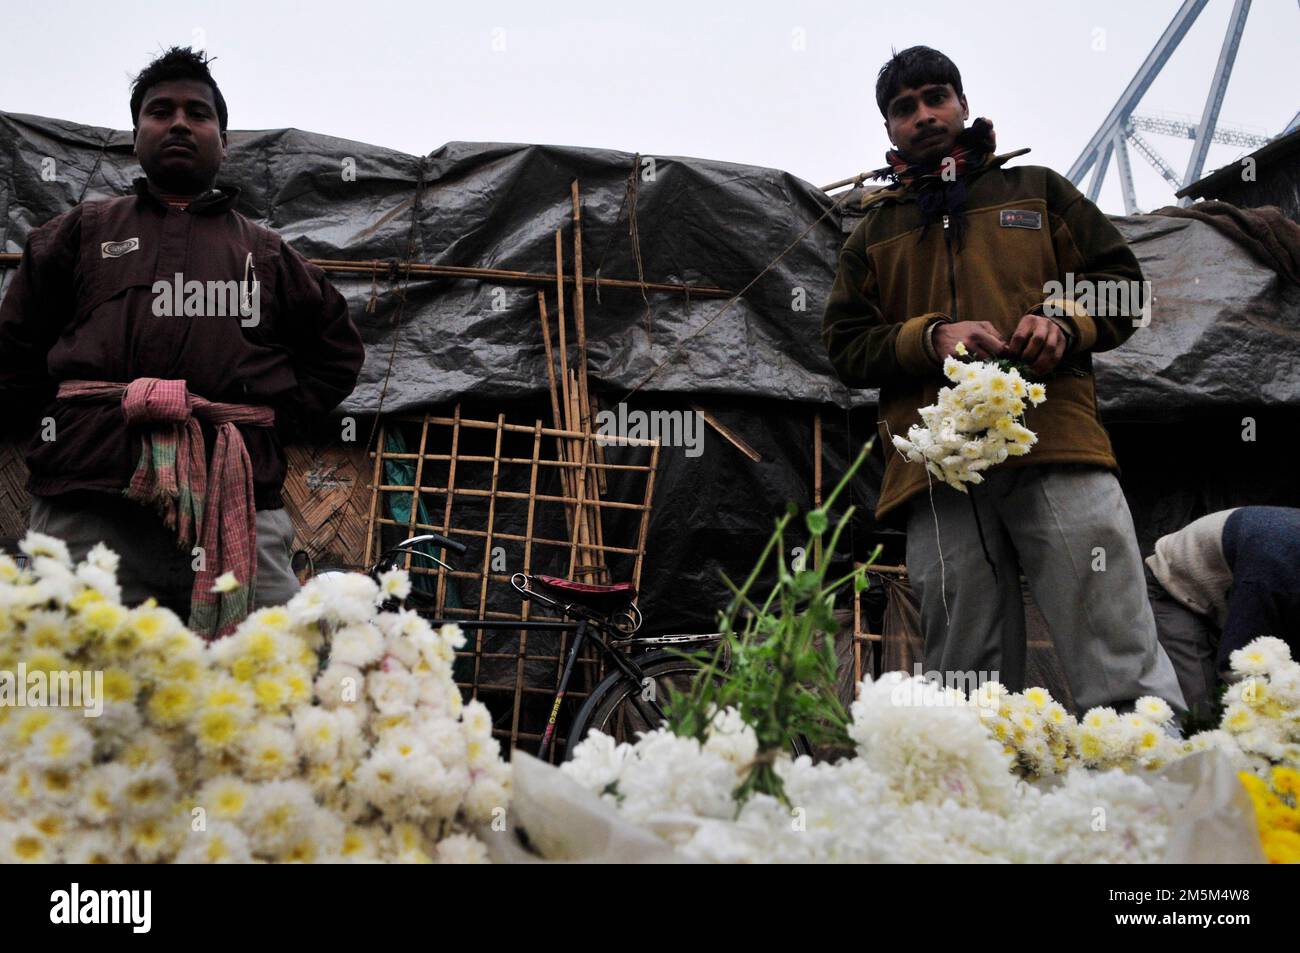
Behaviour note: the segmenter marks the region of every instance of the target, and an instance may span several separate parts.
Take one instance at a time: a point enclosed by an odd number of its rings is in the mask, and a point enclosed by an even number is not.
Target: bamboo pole
[[[561,415],[554,360],[554,355],[544,292],[538,291],[538,300],[547,364],[547,373],[552,409],[553,422],[556,430],[566,429],[565,424],[566,415]],[[568,468],[561,472],[561,486],[565,496],[575,496]],[[568,463],[565,440],[557,438],[557,454],[561,463]],[[574,510],[570,505],[566,510],[566,517],[572,533]]]
[[[575,322],[578,338],[579,390],[584,434],[593,433],[593,411],[588,376],[588,356],[586,346],[584,284],[583,273],[583,252],[580,193],[579,182],[575,179],[571,185],[574,238],[574,276],[575,280],[574,299]],[[597,460],[604,463],[604,447],[598,444],[594,447]],[[603,471],[598,471],[597,489],[601,492],[605,490]]]
[[[454,408],[454,417],[452,423],[452,436],[449,459],[448,484],[446,490],[446,499],[442,532],[449,536],[451,531],[453,502],[456,491],[455,485],[460,431],[460,420],[461,406],[458,402]],[[446,571],[439,567],[436,597],[436,608],[440,615],[445,609],[446,583]],[[425,421],[437,422],[437,418],[430,418],[426,416]]]
[[[375,533],[373,527],[377,527],[376,518],[380,491],[382,464],[384,456],[383,452],[385,444],[385,426],[381,423],[378,429],[378,442],[375,454],[375,465],[373,474],[372,491],[369,510],[369,522],[364,554],[364,568],[368,570],[373,564],[372,560]]]
[[[477,280],[508,284],[529,284],[549,286],[557,280],[555,274],[466,266],[440,265],[394,260],[375,259],[354,261],[331,259],[307,259],[328,273],[369,276],[399,270],[408,277]],[[730,290],[711,286],[694,286],[682,284],[599,277],[582,279],[585,286],[642,292],[646,290],[702,297],[721,298],[732,298],[736,293]],[[22,259],[21,253],[0,253],[0,269],[18,266]],[[565,284],[575,284],[573,277],[563,277]]]
[[[755,462],[762,462],[762,456],[737,434],[717,420],[708,412],[698,405],[692,404],[691,409],[700,414],[702,419],[730,443],[748,457]]]
[[[562,230],[557,227],[555,234],[556,273],[558,337],[562,394],[563,398],[562,403],[566,416],[566,429],[572,430],[577,429],[573,425],[574,421],[568,417],[570,410],[569,372],[567,352],[565,298],[564,294]]]

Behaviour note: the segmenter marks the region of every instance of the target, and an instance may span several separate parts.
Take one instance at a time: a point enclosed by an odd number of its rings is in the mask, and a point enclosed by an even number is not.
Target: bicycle
[[[567,631],[574,633],[537,755],[546,761],[556,734],[560,712],[578,658],[587,642],[594,643],[612,670],[595,686],[574,717],[568,731],[564,760],[570,759],[577,744],[593,729],[612,736],[617,743],[634,742],[638,733],[657,729],[668,719],[659,700],[667,698],[670,687],[685,692],[702,667],[697,659],[665,647],[715,643],[722,633],[635,637],[643,622],[633,584],[593,585],[546,575],[514,573],[510,584],[521,596],[558,612],[563,621],[518,621],[446,619],[430,618],[435,608],[431,597],[413,588],[400,607],[414,609],[434,625],[450,623],[477,630],[516,630]],[[468,547],[439,533],[411,537],[383,552],[369,573],[373,579],[394,567],[400,555],[422,556],[451,573],[453,567],[435,555],[410,548],[424,544],[463,556]],[[793,756],[812,753],[808,741],[800,736],[789,741]]]

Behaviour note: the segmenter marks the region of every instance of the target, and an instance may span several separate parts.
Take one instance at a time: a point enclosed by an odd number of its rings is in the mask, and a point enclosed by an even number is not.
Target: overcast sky
[[[54,2],[7,4],[0,46],[0,109],[129,129],[129,79],[166,45],[201,45],[218,60],[211,67],[229,105],[231,129],[294,127],[422,154],[452,140],[551,143],[718,159],[781,168],[820,186],[880,165],[888,144],[873,96],[875,76],[891,49],[922,43],[941,49],[959,65],[972,114],[993,119],[1000,151],[1030,146],[1034,153],[1022,159],[1066,172],[1181,4],[1179,0],[931,0],[918,3],[748,0],[734,3],[677,0],[580,2],[285,2],[229,0],[213,3]],[[1296,0],[1254,0],[1219,122],[1269,136],[1280,131],[1300,106],[1295,95],[1300,16]],[[1232,1],[1212,0],[1140,106],[1141,113],[1200,117]],[[1139,205],[1145,210],[1172,202],[1172,189],[1132,150]],[[1147,136],[1181,177],[1192,145],[1186,140]],[[1123,212],[1113,165],[1099,204],[1109,212]],[[1206,171],[1250,150],[1214,145]]]

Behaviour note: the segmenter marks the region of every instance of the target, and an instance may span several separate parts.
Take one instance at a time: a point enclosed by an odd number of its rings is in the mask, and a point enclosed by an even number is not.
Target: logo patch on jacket
[[[1000,227],[1015,227],[1031,229],[1041,229],[1041,213],[1037,211],[1006,209],[1000,211]]]
[[[139,237],[134,237],[125,240],[104,242],[101,246],[101,258],[117,258],[139,249]]]

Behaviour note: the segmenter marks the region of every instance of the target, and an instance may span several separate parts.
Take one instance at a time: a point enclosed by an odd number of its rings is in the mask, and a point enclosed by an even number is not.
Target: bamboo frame
[[[862,592],[854,594],[853,603],[853,650],[854,680],[855,686],[862,681],[864,648],[878,644],[883,646],[884,634],[863,631]],[[855,568],[865,568],[869,574],[891,575],[907,578],[907,565],[896,566],[855,563]],[[867,651],[874,651],[874,648],[866,648]]]
[[[367,548],[369,554],[386,526],[405,533],[436,532],[458,539],[483,541],[482,558],[474,565],[449,571],[416,563],[408,568],[411,575],[437,575],[437,615],[448,618],[512,622],[548,617],[522,598],[517,611],[509,611],[511,574],[493,566],[493,548],[502,542],[522,545],[523,572],[562,572],[567,564],[570,578],[598,581],[608,577],[606,558],[625,560],[633,584],[639,588],[660,449],[657,441],[634,438],[600,438],[632,449],[644,462],[598,462],[593,459],[597,436],[572,426],[548,427],[539,418],[529,425],[507,422],[504,412],[492,420],[468,419],[457,404],[451,414],[397,414],[384,417],[385,429],[400,424],[418,426],[421,438],[415,451],[387,451],[384,438],[373,451],[375,464]],[[474,659],[460,686],[469,698],[498,692],[510,702],[494,701],[499,711],[509,705],[510,719],[493,733],[513,746],[541,735],[530,730],[537,720],[535,697],[553,695],[560,673],[571,633],[560,632],[561,638],[529,639],[526,630],[487,632],[475,628],[470,644],[457,656]],[[644,492],[626,499],[601,499],[597,474],[606,470],[644,479]],[[580,659],[569,697],[580,699],[605,674],[603,662],[594,651]],[[381,503],[384,493],[410,494],[412,514],[399,521],[383,514]],[[391,483],[384,479],[384,460],[415,461],[413,484]],[[558,414],[566,424],[580,424],[580,377],[570,368],[569,415]],[[606,539],[601,513],[620,513],[634,539]],[[478,605],[447,606],[448,585],[470,586]],[[543,445],[553,439],[560,459],[543,457]],[[442,496],[442,506],[428,505],[421,519],[419,502]],[[524,522],[522,533],[501,525],[505,518]],[[570,527],[566,538],[554,538],[547,528]],[[491,465],[488,474],[465,469],[465,464]],[[547,667],[542,685],[537,683],[536,664]],[[574,511],[571,523],[561,519],[561,508]],[[547,475],[560,486],[543,487],[540,479]],[[484,434],[467,445],[469,433]],[[446,485],[437,485],[445,465]],[[549,507],[549,523],[540,522]],[[458,500],[472,509],[457,508]]]

